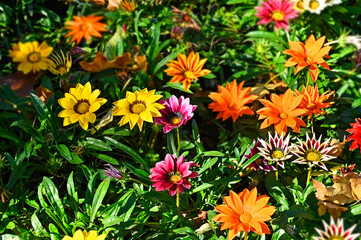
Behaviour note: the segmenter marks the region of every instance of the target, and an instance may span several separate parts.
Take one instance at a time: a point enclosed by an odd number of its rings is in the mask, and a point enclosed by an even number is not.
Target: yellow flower
[[[9,55],[11,58],[15,58],[14,57],[17,53],[17,51],[18,53],[20,49],[19,47],[19,43],[15,43],[17,44],[13,44],[12,49],[9,49]]]
[[[94,123],[96,119],[96,115],[93,113],[100,108],[101,105],[106,104],[107,100],[103,98],[97,98],[100,94],[100,90],[91,91],[91,86],[88,81],[84,86],[78,82],[76,88],[70,88],[69,93],[65,93],[65,97],[58,100],[59,105],[65,109],[60,112],[58,116],[64,118],[63,127],[78,121],[80,125],[84,130],[88,130],[88,123]]]
[[[12,46],[14,51],[10,52],[10,55],[14,55],[12,57],[14,62],[20,62],[18,67],[18,71],[22,71],[25,75],[26,74],[32,71],[34,73],[41,70],[45,70],[48,68],[49,62],[47,58],[51,53],[53,49],[52,47],[48,46],[46,42],[44,42],[39,46],[38,41],[30,42],[23,43],[19,42],[18,45],[19,50],[16,52],[16,45]]]
[[[155,102],[161,98],[162,98],[162,95],[155,95],[155,89],[148,92],[147,87],[139,92],[137,91],[133,93],[128,91],[127,91],[125,99],[118,100],[114,103],[113,116],[120,116],[124,115],[118,124],[121,126],[129,122],[131,130],[137,123],[140,130],[142,131],[143,121],[153,122],[153,117],[160,117],[161,113],[157,110],[163,109],[165,107],[161,104]]]
[[[58,75],[63,75],[67,73],[71,67],[72,65],[72,60],[70,56],[70,59],[68,54],[64,55],[63,51],[60,50],[61,55],[58,53],[53,52],[50,56],[49,59],[50,59],[49,64],[49,69],[47,69],[53,73],[53,74]]]
[[[74,234],[73,237],[66,236],[61,240],[104,240],[106,236],[106,234],[102,234],[98,236],[97,235],[97,231],[93,230],[92,230],[87,233],[88,232],[84,230],[83,233],[81,230],[77,230]]]

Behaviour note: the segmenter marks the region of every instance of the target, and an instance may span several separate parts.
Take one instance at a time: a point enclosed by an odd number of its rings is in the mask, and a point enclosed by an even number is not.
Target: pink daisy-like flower
[[[315,164],[319,166],[327,171],[328,170],[326,166],[323,162],[325,161],[329,161],[329,160],[337,157],[328,154],[333,149],[334,145],[329,147],[328,148],[330,139],[327,140],[321,143],[321,136],[317,140],[314,133],[312,138],[312,140],[306,132],[306,142],[301,141],[303,140],[298,139],[298,140],[300,144],[295,146],[297,150],[293,152],[295,156],[299,157],[297,159],[292,162],[302,164],[308,164],[311,169]]]
[[[353,234],[352,233],[352,232],[356,226],[356,224],[355,224],[350,228],[346,230],[344,230],[344,228],[343,219],[338,219],[337,223],[335,223],[335,221],[331,216],[331,222],[329,226],[325,221],[322,221],[324,226],[324,231],[321,230],[316,228],[315,229],[319,235],[320,236],[314,237],[313,236],[313,240],[327,240],[331,239],[354,240],[358,238],[360,234],[359,233]]]
[[[176,96],[172,95],[171,97],[165,100],[160,100],[160,104],[162,104],[166,107],[160,111],[162,116],[155,119],[155,123],[159,124],[164,126],[163,131],[164,133],[168,133],[170,131],[174,128],[177,128],[184,124],[194,116],[193,111],[198,107],[194,105],[190,105],[190,99],[181,96],[178,100]]]
[[[268,132],[269,138],[268,143],[264,140],[263,139],[259,139],[261,146],[258,148],[260,152],[260,155],[266,159],[267,160],[271,161],[271,163],[275,162],[276,163],[283,168],[284,168],[284,161],[289,159],[292,157],[292,153],[290,153],[289,142],[290,138],[290,134],[284,139],[283,133],[279,137],[276,131],[274,136],[273,138],[270,132]]]
[[[294,3],[287,0],[281,1],[283,0],[268,0],[265,2],[261,2],[262,6],[254,7],[258,11],[255,16],[262,19],[256,24],[262,24],[266,25],[267,24],[271,21],[275,22],[277,30],[278,29],[282,27],[283,27],[287,32],[289,27],[288,20],[296,18],[298,16],[298,12],[293,9],[293,7]]]
[[[253,168],[254,171],[261,170],[269,172],[272,170],[276,170],[277,169],[273,166],[269,164],[269,160],[264,159],[263,157],[260,157],[258,158],[250,164],[247,166]],[[254,139],[254,146],[251,150],[250,148],[250,154],[246,155],[245,154],[245,158],[249,159],[253,157],[255,155],[260,152],[259,147],[261,147],[261,144],[259,140],[255,141]]]
[[[152,181],[156,191],[162,191],[168,189],[171,196],[174,196],[178,190],[179,194],[183,192],[185,188],[190,190],[191,184],[187,179],[192,178],[198,177],[198,173],[190,171],[189,168],[196,164],[192,161],[188,162],[184,162],[184,157],[181,155],[178,159],[173,155],[167,154],[164,161],[159,161],[161,162],[156,163],[155,167],[151,168],[150,170],[152,174],[149,176],[151,181]]]

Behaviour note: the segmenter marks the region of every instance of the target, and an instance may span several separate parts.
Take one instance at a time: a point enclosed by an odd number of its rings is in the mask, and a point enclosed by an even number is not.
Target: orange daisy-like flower
[[[228,235],[228,240],[232,240],[239,232],[244,231],[247,236],[248,231],[252,231],[260,235],[265,234],[270,234],[270,231],[268,227],[264,222],[272,219],[271,214],[272,216],[277,209],[273,206],[267,205],[269,198],[268,196],[264,195],[257,197],[257,189],[253,188],[250,192],[247,188],[237,195],[234,191],[230,191],[230,196],[224,197],[225,205],[220,205],[215,207],[220,213],[213,218],[214,221],[219,222],[223,222],[221,229],[222,230],[229,228]]]
[[[302,100],[302,96],[294,96],[294,92],[289,88],[285,93],[279,96],[271,93],[271,101],[263,99],[260,99],[261,102],[265,107],[258,110],[257,112],[259,115],[259,119],[264,119],[260,127],[260,129],[266,128],[273,124],[275,129],[280,136],[283,133],[285,135],[287,131],[287,127],[291,127],[295,132],[299,132],[301,126],[306,126],[303,120],[298,117],[306,112],[306,110],[298,107]]]
[[[253,101],[259,97],[255,95],[250,95],[251,90],[249,87],[243,88],[244,81],[237,86],[235,78],[232,84],[227,83],[226,87],[219,85],[218,86],[219,93],[215,92],[211,92],[209,96],[214,102],[209,104],[209,108],[215,112],[219,112],[216,119],[222,118],[223,122],[227,119],[232,116],[232,120],[235,122],[238,117],[242,117],[243,114],[248,115],[254,115],[254,113],[249,107],[245,105]]]
[[[106,31],[106,24],[99,22],[102,18],[101,16],[95,17],[93,14],[87,17],[81,16],[82,17],[74,16],[73,17],[75,21],[67,21],[66,24],[65,28],[71,30],[65,37],[73,36],[72,37],[71,42],[75,41],[76,39],[76,44],[79,44],[84,37],[89,44],[90,40],[90,36],[101,37],[102,37],[101,33],[100,32]]]
[[[198,78],[210,73],[211,71],[207,69],[202,69],[207,59],[200,60],[199,53],[196,54],[192,51],[187,58],[185,54],[178,54],[177,59],[179,61],[171,60],[167,65],[169,68],[165,70],[168,76],[174,76],[169,83],[182,83],[184,88],[186,91],[190,88],[191,82],[198,79]]]
[[[303,85],[303,89],[301,94],[297,89],[296,91],[296,95],[298,96],[302,96],[302,100],[299,106],[299,108],[305,109],[307,111],[301,116],[307,116],[308,114],[308,118],[311,119],[313,115],[317,115],[321,114],[322,115],[327,112],[321,109],[326,108],[331,106],[334,102],[324,102],[334,94],[334,90],[330,93],[327,91],[320,95],[319,94],[318,86],[316,84],[313,88],[311,85],[307,91]]]
[[[327,69],[330,70],[330,68],[323,58],[324,57],[329,58],[328,53],[332,47],[330,46],[322,47],[325,40],[325,36],[322,37],[316,40],[312,34],[306,41],[305,45],[301,42],[289,42],[290,49],[283,51],[283,53],[293,56],[287,60],[284,66],[287,67],[291,67],[297,65],[295,71],[295,75],[304,68],[308,67],[309,71],[314,82],[316,82],[319,73],[317,65],[318,64]]]

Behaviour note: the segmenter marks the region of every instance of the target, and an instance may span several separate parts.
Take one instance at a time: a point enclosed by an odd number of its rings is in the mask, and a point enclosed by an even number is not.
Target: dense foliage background
[[[325,35],[332,48],[327,59],[331,72],[321,67],[317,84],[321,92],[334,90],[333,103],[324,116],[319,115],[312,122],[316,134],[342,142],[350,126],[361,114],[361,57],[360,38],[353,44],[347,36],[359,35],[361,23],[361,7],[358,2],[345,0],[341,4],[325,8],[319,15],[305,11],[291,21],[288,33],[283,29],[276,30],[272,24],[258,26],[255,7],[261,5],[259,0],[137,1],[135,10],[130,12],[121,8],[110,12],[105,5],[82,1],[18,0],[0,3],[0,36],[2,40],[0,55],[0,180],[0,233],[3,239],[13,239],[15,234],[20,239],[61,239],[66,235],[72,236],[77,228],[107,233],[107,239],[226,239],[226,231],[220,231],[220,225],[211,219],[218,213],[214,209],[231,190],[237,192],[257,186],[258,192],[271,196],[270,203],[278,209],[268,224],[273,234],[260,236],[254,233],[249,235],[249,239],[308,239],[317,234],[314,227],[323,228],[320,218],[329,221],[329,213],[319,217],[315,188],[312,183],[306,186],[307,167],[288,162],[279,174],[279,180],[275,179],[274,172],[252,171],[246,166],[251,163],[245,157],[252,145],[253,139],[266,138],[273,127],[261,130],[257,115],[245,115],[234,122],[230,119],[225,121],[215,120],[216,114],[209,109],[209,92],[217,92],[217,85],[223,85],[236,79],[262,98],[268,98],[271,93],[282,94],[288,88],[301,91],[306,82],[306,70],[294,76],[294,68],[287,68],[283,65],[289,57],[281,52],[289,48],[288,41],[304,42],[312,34],[317,38]],[[128,125],[118,126],[119,116],[95,131],[85,131],[76,124],[63,127],[58,100],[76,84],[90,82],[94,89],[101,90],[101,97],[108,100],[97,113],[97,122],[108,119],[114,102],[125,97],[127,91],[154,89],[166,99],[172,95],[188,97],[193,105],[197,105],[193,119],[180,129],[181,153],[187,160],[197,163],[192,169],[200,176],[190,180],[192,187],[180,195],[180,213],[177,209],[175,197],[171,197],[167,191],[157,192],[151,186],[150,169],[168,153],[177,153],[177,141],[176,130],[164,135],[160,125],[145,123],[141,132],[137,126],[131,130]],[[69,72],[62,76],[43,71],[25,75],[17,72],[17,64],[12,61],[8,51],[15,43],[31,41],[45,42],[56,50],[69,54],[75,43],[64,37],[69,32],[63,26],[76,15],[87,16],[91,14],[102,16],[107,29],[101,38],[92,38],[91,43],[81,42],[81,54],[72,55],[73,64]],[[192,50],[208,60],[204,67],[213,72],[192,83],[191,90],[185,91],[181,84],[169,84],[170,77],[165,74],[166,64],[180,53],[188,55]],[[78,61],[91,62],[99,50],[110,60],[127,52],[131,54],[135,69],[109,69],[95,73],[84,71]],[[353,172],[360,172],[360,150],[348,151],[349,143],[344,143],[343,154],[327,163],[330,172],[316,170],[311,176],[327,186],[332,186],[333,166],[357,164]],[[171,5],[187,13],[200,25],[200,31],[183,26],[182,35],[171,39],[171,29],[175,25]],[[346,228],[358,224],[354,232],[361,232],[361,206],[356,202],[347,206],[348,210],[342,213]],[[102,170],[109,162],[125,174],[119,181],[104,175]],[[301,129],[300,133],[291,132],[291,141],[297,143],[296,138],[305,139],[305,134],[311,132],[311,121],[306,121],[308,127]],[[135,56],[146,56],[147,68],[140,68]],[[263,106],[258,100],[250,107],[255,111]]]

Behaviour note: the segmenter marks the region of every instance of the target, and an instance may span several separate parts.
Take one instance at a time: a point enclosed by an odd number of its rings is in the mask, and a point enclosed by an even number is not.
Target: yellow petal
[[[153,120],[152,116],[150,112],[150,111],[144,111],[140,113],[140,118],[144,120],[144,121],[151,122],[152,124]]]
[[[88,112],[85,114],[85,117],[89,122],[94,123],[96,119],[96,115],[94,113]]]
[[[65,109],[73,109],[73,108],[75,104],[76,103],[72,100],[68,98],[62,98],[58,100],[59,105]]]
[[[93,230],[89,231],[87,235],[86,240],[96,240],[97,235],[97,231]]]
[[[79,123],[81,127],[85,130],[89,129],[88,128],[88,122],[84,115],[81,115],[79,119]]]
[[[74,234],[73,239],[76,240],[85,240],[83,234],[81,230],[77,230]]]
[[[75,114],[75,111],[71,109],[66,109],[62,111],[58,114],[59,117],[63,117],[61,118],[72,116],[70,115]]]

